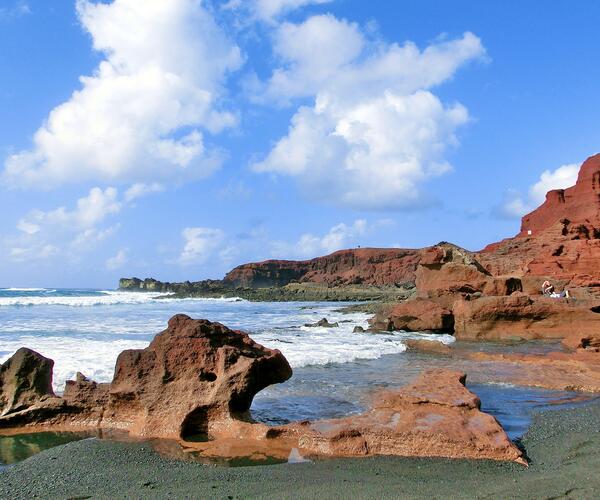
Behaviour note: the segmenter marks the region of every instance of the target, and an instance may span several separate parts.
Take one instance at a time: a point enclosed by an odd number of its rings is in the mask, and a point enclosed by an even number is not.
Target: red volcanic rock
[[[513,384],[559,390],[569,390],[595,393],[600,392],[600,353],[580,350],[574,353],[552,352],[540,355],[474,353],[470,355],[471,359],[489,364],[494,367],[501,377],[500,381]]]
[[[114,378],[110,386],[108,404],[104,413],[102,425],[129,430],[134,435],[168,438],[178,438],[186,435],[207,433],[213,420],[228,420],[235,414],[248,411],[254,395],[269,385],[286,381],[293,374],[289,364],[279,351],[265,348],[255,342],[245,333],[231,330],[220,324],[202,320],[194,320],[184,315],[177,315],[170,319],[167,329],[156,336],[147,349],[139,350],[128,350],[121,353],[117,360]]]
[[[76,380],[67,382],[63,398],[54,398],[50,388],[52,362],[28,350],[20,350],[2,368],[3,414],[10,411],[36,412],[37,418],[26,420],[10,419],[0,416],[0,423],[6,426],[39,425],[106,428],[126,430],[137,436],[178,439],[187,435],[208,433],[215,420],[223,423],[248,410],[256,393],[271,384],[285,381],[291,376],[292,370],[280,351],[268,349],[256,343],[246,334],[206,320],[194,320],[184,315],[175,315],[169,322],[167,329],[156,336],[147,349],[123,351],[118,357],[113,381],[109,384],[97,384],[78,373]],[[46,404],[50,397],[54,406],[49,411]]]
[[[550,191],[547,195],[546,201],[537,209],[523,217],[520,232],[516,237],[489,245],[477,255],[483,266],[494,275],[515,274],[522,276],[536,276],[569,282],[571,286],[600,286],[600,154],[587,159],[581,167],[576,185],[568,189]]]
[[[85,377],[81,372],[76,373],[76,380],[70,380],[66,382],[65,388],[63,396],[69,407],[80,408],[82,413],[89,414],[89,420],[100,419],[108,402],[108,398],[110,386],[109,382],[99,384]]]
[[[597,302],[579,301],[571,301],[563,299],[556,299],[540,296],[535,297],[520,293],[515,293],[510,296],[499,296],[481,297],[474,300],[457,299],[453,307],[455,326],[455,338],[465,340],[496,340],[516,337],[526,339],[549,338],[562,338],[579,335],[592,334],[600,330],[600,316],[592,311]]]
[[[371,326],[373,330],[387,331],[391,330],[420,331],[453,332],[454,322],[452,312],[431,300],[417,298],[415,299],[400,303],[390,308],[384,308],[378,312],[371,322]]]
[[[64,404],[61,399],[56,398],[52,389],[52,371],[54,362],[34,351],[26,348],[21,348],[0,367],[0,427],[11,425],[19,425],[42,420],[51,415]]]
[[[451,347],[438,341],[421,339],[408,339],[403,341],[409,350],[437,354],[450,355],[452,350],[451,351]]]
[[[432,370],[424,373],[411,384],[397,391],[387,391],[377,395],[373,408],[365,414],[341,419],[321,421],[298,427],[298,443],[301,454],[340,456],[388,455],[484,459],[524,462],[521,452],[509,439],[495,418],[480,411],[480,400],[464,387],[466,376],[462,373],[443,370]]]
[[[4,415],[32,404],[45,397],[53,397],[52,382],[52,371],[54,362],[34,351],[26,348],[21,348],[0,367],[0,412]]]
[[[234,269],[225,276],[224,282],[237,286],[250,287],[258,287],[281,286],[293,282],[316,283],[332,286],[357,284],[372,285],[389,285],[414,281],[416,268],[420,258],[420,251],[403,249],[375,249],[366,248],[342,250],[326,256],[304,261],[288,261],[272,260],[259,263],[245,264]]]
[[[422,258],[416,272],[416,284],[419,296],[426,298],[438,298],[446,296],[452,296],[458,293],[471,293],[482,292],[493,280],[489,272],[483,268],[470,252],[451,244],[441,244],[424,250]]]
[[[528,235],[530,230],[533,235],[553,226],[557,222],[563,219],[567,219],[573,223],[600,223],[600,153],[587,159],[583,164],[580,169],[576,185],[567,189],[554,190],[547,193],[545,202],[537,209],[523,217],[520,236]]]

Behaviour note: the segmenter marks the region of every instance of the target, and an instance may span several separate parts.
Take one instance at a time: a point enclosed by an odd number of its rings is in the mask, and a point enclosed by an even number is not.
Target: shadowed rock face
[[[194,320],[184,315],[177,315],[170,319],[167,329],[156,336],[149,346],[142,350],[126,350],[118,357],[113,381],[109,384],[97,384],[78,373],[76,380],[67,382],[63,399],[54,397],[50,385],[53,362],[27,349],[19,350],[2,368],[2,390],[0,396],[3,406],[0,427],[28,425],[61,425],[128,430],[132,435],[176,439],[186,435],[207,433],[214,421],[227,421],[248,411],[255,394],[269,385],[286,381],[293,373],[287,361],[279,351],[265,348],[251,340],[247,334],[204,320]],[[28,417],[15,418],[22,413]]]
[[[20,411],[45,398],[54,397],[52,386],[52,373],[54,362],[36,352],[26,348],[21,348],[8,360],[0,368],[0,415],[3,416]]]
[[[33,424],[53,418],[65,409],[65,401],[55,396],[52,387],[52,377],[53,361],[32,350],[25,348],[21,348],[0,367],[0,427],[19,426]]]

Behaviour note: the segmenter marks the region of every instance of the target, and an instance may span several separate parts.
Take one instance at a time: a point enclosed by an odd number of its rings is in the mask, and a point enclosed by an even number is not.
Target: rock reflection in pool
[[[21,434],[4,436],[0,435],[0,465],[8,465],[16,463],[47,449],[74,441],[76,441],[90,437],[90,433],[58,432],[38,432],[40,433]]]

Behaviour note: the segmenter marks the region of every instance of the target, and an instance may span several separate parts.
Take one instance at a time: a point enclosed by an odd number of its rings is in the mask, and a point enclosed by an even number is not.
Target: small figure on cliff
[[[568,289],[566,289],[559,293],[555,291],[555,287],[547,279],[542,285],[542,292],[543,294],[552,298],[571,298],[570,293]]]

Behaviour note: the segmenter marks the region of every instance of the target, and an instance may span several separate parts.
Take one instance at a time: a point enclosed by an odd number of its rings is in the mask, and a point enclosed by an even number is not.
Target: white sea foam
[[[100,341],[91,339],[84,340],[62,337],[21,337],[12,341],[2,340],[0,362],[3,362],[19,348],[25,346],[55,361],[53,383],[54,391],[63,391],[66,380],[73,379],[78,371],[98,382],[107,382],[112,380],[116,360],[120,352],[126,349],[145,348],[149,343],[145,341],[125,340]]]
[[[9,288],[0,288],[0,291],[4,291],[23,292],[36,292],[45,291],[54,292],[57,290],[53,290],[44,288],[24,288],[13,287]]]
[[[7,306],[36,306],[55,305],[77,307],[104,306],[127,304],[134,305],[152,302],[158,297],[166,297],[159,299],[163,302],[193,302],[198,301],[211,302],[239,302],[243,300],[237,297],[227,298],[169,298],[170,293],[148,292],[132,292],[110,291],[102,291],[100,295],[58,296],[33,296],[0,297],[0,307]]]
[[[352,333],[355,326],[367,327],[368,315],[359,313],[345,315],[337,312],[337,304],[317,304],[307,305],[279,303],[253,303],[236,299],[156,299],[161,293],[107,291],[97,295],[59,296],[0,297],[0,312],[4,315],[0,332],[0,360],[4,360],[20,347],[27,346],[55,360],[54,384],[57,390],[62,390],[65,380],[73,377],[78,370],[99,382],[111,380],[117,355],[124,349],[145,347],[155,335],[165,328],[168,318],[174,314],[181,312],[196,318],[205,318],[223,323],[231,328],[245,330],[260,344],[281,350],[294,368],[379,358],[384,355],[403,353],[406,349],[404,342],[407,338],[423,338],[449,343],[454,340],[452,336],[400,332],[375,334],[369,333]],[[332,322],[339,322],[339,328],[305,327],[304,323],[314,323],[325,316]],[[23,305],[62,305],[75,307],[43,309],[20,307],[7,307]],[[122,303],[123,307],[111,307]]]

